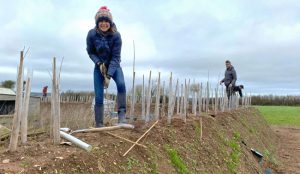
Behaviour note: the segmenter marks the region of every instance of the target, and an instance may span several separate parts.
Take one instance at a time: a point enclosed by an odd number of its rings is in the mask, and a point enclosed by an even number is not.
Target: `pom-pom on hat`
[[[108,21],[111,24],[113,24],[113,20],[112,15],[110,11],[107,7],[108,6],[104,6],[100,7],[95,16],[95,21],[96,25],[100,22],[98,21],[104,20]]]

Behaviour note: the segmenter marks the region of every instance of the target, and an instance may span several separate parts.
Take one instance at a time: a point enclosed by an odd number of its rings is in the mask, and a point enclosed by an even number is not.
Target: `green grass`
[[[231,149],[233,151],[230,153],[228,158],[226,159],[225,160],[227,167],[231,173],[236,173],[236,171],[240,162],[241,148],[239,144],[240,138],[240,133],[238,132],[234,132],[234,134],[233,138],[229,140],[227,138],[225,142]]]
[[[257,107],[269,124],[276,125],[285,125],[300,126],[300,107],[284,106],[257,106]]]
[[[186,165],[180,157],[176,150],[176,149],[171,148],[171,147],[167,145],[166,144],[165,149],[167,152],[171,161],[171,162],[173,165],[177,170],[180,174],[188,174],[190,173]]]

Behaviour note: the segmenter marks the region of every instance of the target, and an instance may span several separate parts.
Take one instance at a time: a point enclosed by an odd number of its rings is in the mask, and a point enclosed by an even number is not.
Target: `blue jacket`
[[[105,63],[108,68],[107,74],[112,77],[118,67],[120,67],[121,57],[121,50],[122,42],[121,37],[119,32],[111,33],[104,35],[100,33],[94,28],[88,32],[88,33],[86,41],[87,43],[87,47],[86,49],[88,54],[90,58],[95,64],[95,68],[99,66],[96,66],[98,62],[101,63]]]

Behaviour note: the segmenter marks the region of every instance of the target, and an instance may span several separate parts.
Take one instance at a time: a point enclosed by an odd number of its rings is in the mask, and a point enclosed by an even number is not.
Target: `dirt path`
[[[279,137],[280,137],[279,156],[280,157],[284,167],[284,173],[287,173],[300,174],[300,127],[282,126],[272,126],[272,128]]]

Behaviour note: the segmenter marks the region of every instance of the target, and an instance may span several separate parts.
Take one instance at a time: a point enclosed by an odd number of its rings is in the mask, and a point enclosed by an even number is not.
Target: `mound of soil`
[[[164,117],[139,143],[148,147],[135,146],[124,158],[123,154],[130,148],[132,144],[120,139],[118,139],[104,132],[98,133],[79,133],[75,135],[77,137],[93,146],[93,150],[89,153],[72,145],[72,146],[61,145],[57,146],[52,145],[47,134],[38,135],[29,138],[29,143],[19,148],[18,152],[11,153],[4,150],[0,155],[0,173],[61,173],[67,174],[84,173],[178,173],[264,173],[267,168],[271,169],[273,173],[281,173],[280,164],[276,155],[278,138],[271,129],[263,118],[256,109],[240,109],[235,111],[216,114],[213,118],[209,114],[201,116],[202,122],[201,124],[199,117],[189,115],[185,124],[180,117],[174,118],[170,126]],[[135,121],[136,130],[116,130],[111,132],[122,137],[135,141],[154,123],[152,122],[146,124],[142,121]],[[259,162],[259,160],[251,151],[251,147],[264,155],[263,160]],[[7,147],[8,141],[2,143],[2,147]]]

